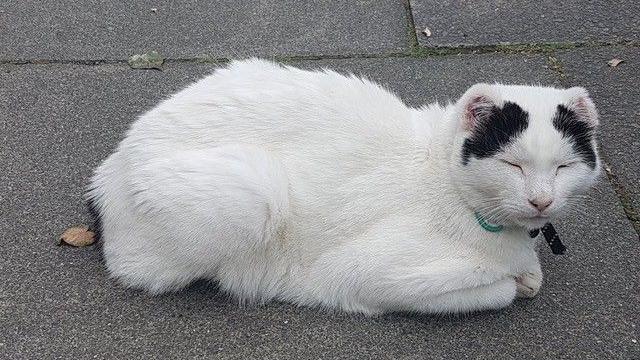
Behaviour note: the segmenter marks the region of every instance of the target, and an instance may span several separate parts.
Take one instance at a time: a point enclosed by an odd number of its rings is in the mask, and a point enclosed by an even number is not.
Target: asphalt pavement
[[[453,1],[198,1],[170,2],[64,1],[7,0],[0,9],[0,359],[144,359],[149,358],[294,359],[640,359],[640,237],[640,76],[640,7],[636,1],[551,2]],[[67,226],[88,223],[89,218],[81,196],[93,168],[109,155],[135,118],[164,98],[236,57],[259,56],[307,68],[327,67],[364,76],[386,85],[411,106],[454,99],[477,81],[586,87],[592,93],[601,115],[601,151],[608,168],[582,208],[556,225],[569,251],[564,256],[553,256],[547,247],[541,247],[545,283],[537,298],[517,301],[506,310],[458,316],[391,314],[373,318],[277,303],[244,308],[204,280],[178,293],[154,297],[121,287],[107,276],[98,246],[78,248],[56,246],[56,238]],[[166,58],[162,70],[131,70],[127,58],[155,49]],[[614,68],[606,63],[612,59],[624,60]]]

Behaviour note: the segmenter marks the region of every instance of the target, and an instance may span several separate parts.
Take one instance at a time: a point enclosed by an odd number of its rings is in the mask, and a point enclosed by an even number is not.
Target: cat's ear
[[[578,120],[582,121],[588,124],[592,127],[597,127],[599,124],[599,117],[594,103],[586,89],[582,87],[573,87],[566,90],[567,96],[567,108],[573,111],[577,116]]]
[[[493,85],[482,83],[471,86],[456,103],[457,110],[461,124],[461,128],[465,131],[471,131],[490,117],[496,106],[502,102],[499,94]]]

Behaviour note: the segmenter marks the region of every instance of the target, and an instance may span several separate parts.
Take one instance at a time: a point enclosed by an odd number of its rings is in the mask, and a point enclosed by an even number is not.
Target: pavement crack
[[[611,168],[606,161],[603,161],[603,165],[606,175],[616,194],[617,195],[624,212],[627,218],[638,235],[640,240],[640,214],[638,210],[634,208],[631,202],[630,197],[626,191],[623,183],[616,174]]]
[[[418,45],[415,30],[413,26],[410,48],[406,51],[375,53],[319,54],[301,55],[281,55],[263,56],[267,58],[278,61],[302,61],[348,59],[412,58],[421,58],[467,54],[487,54],[491,53],[506,54],[550,54],[548,60],[553,71],[561,71],[559,61],[551,59],[555,51],[588,47],[597,48],[617,46],[628,46],[635,47],[640,46],[637,42],[626,41],[614,42],[584,42],[550,43],[503,44],[485,45],[464,45],[423,47]],[[0,65],[44,65],[59,64],[93,66],[112,65],[128,65],[128,57],[121,59],[0,59]],[[204,55],[206,56],[165,58],[165,64],[219,64],[229,62],[233,58]],[[409,27],[413,18],[408,18]]]
[[[413,52],[420,48],[419,43],[417,37],[415,21],[413,15],[413,13],[410,2],[409,0],[402,0],[405,10],[405,14],[407,22],[407,32],[410,51]]]

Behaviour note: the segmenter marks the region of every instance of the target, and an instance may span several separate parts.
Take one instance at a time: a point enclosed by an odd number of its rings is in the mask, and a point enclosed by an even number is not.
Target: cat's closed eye
[[[558,173],[561,169],[565,169],[570,167],[576,163],[574,162],[569,162],[571,163],[567,163],[559,165],[556,170],[556,176]]]
[[[521,166],[515,163],[502,159],[500,159],[500,161],[514,168],[514,169],[518,169],[521,172],[523,172],[523,170]]]

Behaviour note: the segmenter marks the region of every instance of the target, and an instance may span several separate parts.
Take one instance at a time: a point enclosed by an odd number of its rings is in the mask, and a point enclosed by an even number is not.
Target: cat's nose
[[[539,198],[529,199],[530,204],[541,212],[543,211],[551,205],[553,201],[553,199],[544,197],[545,198]]]

